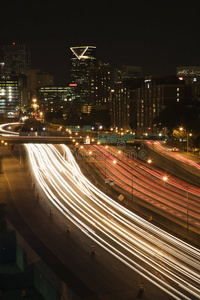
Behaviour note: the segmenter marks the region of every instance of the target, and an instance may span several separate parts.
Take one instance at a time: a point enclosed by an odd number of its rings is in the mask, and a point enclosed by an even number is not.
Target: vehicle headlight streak
[[[0,132],[7,133],[7,134],[4,134],[6,137],[7,135],[8,134],[8,136],[12,134],[15,135],[19,135],[19,133],[17,132],[10,131],[3,129],[5,127],[9,125],[13,125],[22,124],[18,122],[14,123],[12,123],[4,124],[0,125]]]
[[[64,159],[57,149],[52,145],[41,145],[25,144],[35,176],[47,196],[59,210],[88,236],[116,257],[125,263],[131,268],[136,271],[172,296],[176,299],[191,299],[177,290],[161,279],[135,262],[131,257],[136,256],[156,270],[180,286],[185,290],[196,297],[200,297],[200,291],[198,287],[200,283],[198,270],[200,270],[199,262],[200,254],[199,250],[185,243],[144,220],[117,203],[94,186],[84,177],[76,163],[69,149],[65,145],[61,145],[67,159]],[[144,230],[148,230],[154,235],[153,238]],[[79,189],[75,191],[74,185]],[[66,205],[71,208],[69,210]],[[118,245],[117,249],[114,245]]]

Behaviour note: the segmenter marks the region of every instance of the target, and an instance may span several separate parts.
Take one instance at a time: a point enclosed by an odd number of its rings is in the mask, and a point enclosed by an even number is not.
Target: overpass
[[[71,144],[75,143],[72,141],[75,139],[77,143],[78,142],[80,143],[84,141],[84,137],[80,138],[81,137],[75,137],[74,139],[69,137],[63,136],[25,136],[5,135],[1,137],[1,140],[10,144],[14,144],[33,143],[43,143],[62,144]]]
[[[80,144],[84,144],[85,142],[85,136],[77,137],[79,136],[68,137],[70,136],[31,136],[3,135],[0,139],[10,144],[14,144],[33,143],[44,143],[49,144],[47,143],[56,144],[74,144],[77,142]],[[97,144],[98,141],[98,137],[92,137],[94,138],[90,138],[90,143],[93,144]],[[134,144],[133,142],[132,145],[140,145],[142,141],[138,140],[134,140]],[[117,146],[119,144],[115,143],[109,143],[109,145],[113,145]]]

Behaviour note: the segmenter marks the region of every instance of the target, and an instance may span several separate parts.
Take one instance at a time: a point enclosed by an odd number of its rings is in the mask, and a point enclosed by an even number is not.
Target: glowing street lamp
[[[186,149],[187,153],[188,151],[189,137],[190,136],[191,138],[192,134],[193,133],[188,133],[186,130],[186,143],[187,141]],[[184,129],[185,128],[181,127],[180,126],[179,131],[183,132],[181,131],[184,131]]]
[[[167,176],[163,176],[163,180],[165,183],[168,179],[168,177]]]

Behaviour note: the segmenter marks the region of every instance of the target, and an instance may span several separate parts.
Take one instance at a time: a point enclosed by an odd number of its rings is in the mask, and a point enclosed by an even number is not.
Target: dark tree
[[[99,123],[103,125],[108,128],[109,127],[111,126],[111,118],[109,112],[105,109],[101,109],[103,110],[92,110],[87,119],[87,123],[91,125],[95,125],[95,124]]]
[[[32,118],[25,120],[24,124],[21,130],[22,131],[24,132],[32,130],[30,129],[33,128],[33,132],[34,131],[42,130],[40,129],[44,126],[39,120],[38,122],[35,118]]]
[[[178,103],[175,104],[166,106],[165,109],[161,110],[159,116],[154,119],[154,122],[158,128],[161,127],[159,128],[167,127],[170,133],[173,129],[177,129],[181,126],[185,128],[187,130],[194,130],[192,131],[198,130],[197,122],[199,117],[199,111],[198,107],[194,106],[188,106]]]

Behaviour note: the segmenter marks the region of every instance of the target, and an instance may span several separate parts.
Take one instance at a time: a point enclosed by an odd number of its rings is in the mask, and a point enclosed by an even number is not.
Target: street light
[[[92,157],[93,152],[94,154],[94,169],[96,165],[95,166],[96,153],[96,152],[89,151],[89,155]]]
[[[189,133],[187,130],[186,132],[186,144],[187,142],[186,147],[186,152],[188,152],[189,138],[189,136],[192,136],[192,133]],[[179,128],[180,131],[184,131],[184,128],[182,127]]]
[[[188,212],[188,192],[189,188],[187,185],[186,196],[186,206],[187,212],[186,223],[187,227],[186,225],[187,231],[188,232],[189,223]]]
[[[189,186],[188,185],[184,187],[188,188],[186,190],[186,226],[188,232],[189,223],[188,208],[188,194]],[[165,183],[168,179],[169,178],[165,175],[166,176],[162,176],[164,177],[162,178]]]
[[[163,180],[165,183],[168,179],[168,177],[167,176],[163,176]]]

